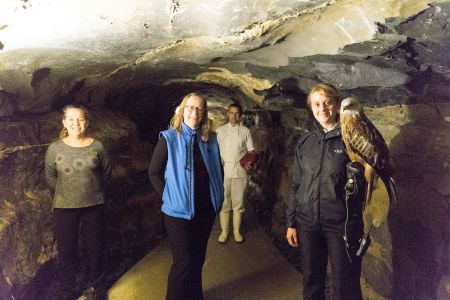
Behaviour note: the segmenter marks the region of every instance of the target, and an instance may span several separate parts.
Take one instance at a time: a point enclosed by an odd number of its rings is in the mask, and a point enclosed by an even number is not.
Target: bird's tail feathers
[[[381,176],[380,177],[385,185],[387,190],[390,202],[393,207],[396,207],[398,203],[397,192],[396,193],[395,180],[390,176],[387,177]]]

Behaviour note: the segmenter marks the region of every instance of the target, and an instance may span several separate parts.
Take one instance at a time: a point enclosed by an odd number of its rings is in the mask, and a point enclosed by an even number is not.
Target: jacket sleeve
[[[151,183],[159,195],[162,197],[165,184],[164,179],[164,171],[167,164],[168,154],[167,143],[165,138],[162,134],[154,150],[151,161],[148,168],[148,173],[149,179]]]
[[[287,223],[287,227],[295,228],[297,224],[296,223],[296,211],[298,202],[296,198],[296,194],[300,186],[301,176],[301,171],[299,161],[299,146],[298,144],[295,153],[294,159],[289,175],[289,192],[288,207],[286,211]]]

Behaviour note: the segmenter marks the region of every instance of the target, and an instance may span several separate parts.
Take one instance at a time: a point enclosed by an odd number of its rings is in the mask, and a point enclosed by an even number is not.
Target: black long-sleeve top
[[[168,155],[167,144],[165,137],[161,136],[154,150],[150,164],[148,170],[148,176],[151,183],[160,196],[162,197],[164,186],[164,172],[167,162]]]

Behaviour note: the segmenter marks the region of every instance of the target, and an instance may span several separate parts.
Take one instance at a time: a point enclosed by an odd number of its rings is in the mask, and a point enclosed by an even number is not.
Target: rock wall
[[[363,292],[366,299],[448,299],[450,293],[448,289],[449,284],[450,264],[449,250],[450,242],[450,213],[449,209],[450,197],[449,183],[450,141],[450,104],[436,104],[434,105],[400,105],[377,108],[366,107],[365,112],[381,132],[387,141],[396,170],[395,177],[399,201],[398,207],[392,207],[387,199],[385,187],[380,181],[374,194],[372,204],[365,209],[364,216],[366,226],[372,222],[375,226],[372,232],[372,243],[364,259],[362,276]],[[288,200],[288,171],[292,162],[296,140],[306,129],[306,111],[302,109],[282,111],[281,123],[285,130],[271,131],[272,136],[277,135],[276,139],[266,140],[272,162],[272,170],[276,175],[269,175],[277,201],[273,201],[271,227],[273,233],[284,243],[285,229],[285,211]],[[257,207],[263,208],[257,201],[253,200]],[[260,193],[259,197],[264,197],[265,193]]]
[[[146,181],[145,169],[151,152],[151,145],[141,141],[139,135],[154,142],[160,129],[165,128],[179,100],[190,91],[207,87],[210,104],[218,109],[209,111],[217,119],[232,99],[239,100],[248,111],[246,121],[251,127],[261,153],[260,167],[252,174],[251,200],[264,224],[285,245],[284,213],[288,188],[288,171],[297,139],[307,129],[306,94],[313,85],[323,81],[333,83],[345,94],[359,97],[366,106],[367,113],[387,139],[397,171],[396,177],[401,201],[398,207],[389,209],[381,183],[374,197],[374,203],[366,209],[365,218],[377,224],[372,245],[364,261],[363,279],[367,299],[449,299],[449,268],[449,129],[449,25],[450,1],[438,1],[422,11],[427,5],[426,1],[331,1],[309,12],[301,10],[288,11],[264,22],[254,24],[230,36],[199,36],[178,40],[138,55],[124,46],[117,56],[100,56],[80,49],[19,49],[1,53],[0,86],[0,245],[0,293],[18,299],[32,299],[52,270],[56,251],[54,244],[51,209],[51,193],[43,179],[43,157],[47,146],[57,134],[60,123],[59,116],[48,111],[74,101],[112,109],[120,113],[95,111],[94,134],[105,143],[113,156],[114,176],[107,212],[108,234],[107,255],[113,273],[127,267],[141,250],[147,250],[160,236],[159,200]]]
[[[61,124],[59,115],[55,113],[47,113],[39,115],[19,116],[0,122],[0,187],[0,291],[1,299],[41,299],[51,299],[53,292],[50,287],[57,253],[53,232],[52,205],[52,192],[45,182],[44,173],[44,158],[47,147],[58,135]],[[113,166],[113,178],[107,193],[109,201],[107,205],[107,227],[105,249],[105,256],[108,274],[113,277],[127,268],[135,259],[149,250],[162,234],[159,209],[159,198],[146,182],[146,169],[152,150],[150,144],[141,142],[134,123],[116,113],[93,110],[92,114],[91,129],[93,135],[104,143],[111,155]]]

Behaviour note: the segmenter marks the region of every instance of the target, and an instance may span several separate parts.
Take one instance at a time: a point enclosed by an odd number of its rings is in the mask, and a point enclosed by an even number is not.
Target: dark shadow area
[[[273,105],[279,109],[283,107],[288,107],[305,108],[307,95],[300,89],[300,85],[298,79],[294,77],[287,77],[280,80],[274,84],[271,88],[264,90],[260,91],[256,90],[255,93],[259,95],[263,95],[265,99],[265,104],[271,106]]]
[[[106,101],[107,106],[111,109],[125,114],[136,124],[141,138],[154,144],[156,144],[160,132],[168,128],[171,119],[177,106],[183,98],[183,97],[192,92],[202,92],[206,97],[208,101],[212,100],[220,100],[221,96],[228,98],[240,99],[242,96],[233,94],[233,92],[222,87],[211,84],[199,82],[191,82],[189,83],[175,83],[167,85],[151,84],[145,84],[130,86],[123,90],[110,91]],[[244,107],[246,103],[241,103]]]
[[[391,144],[391,156],[396,169],[395,177],[397,184],[397,190],[399,197],[398,207],[390,209],[388,219],[392,245],[392,268],[393,276],[392,299],[437,299],[437,291],[441,278],[448,273],[448,246],[450,236],[448,230],[448,195],[440,192],[442,185],[448,185],[445,164],[445,150],[436,147],[439,140],[449,140],[450,125],[441,117],[437,106],[413,106],[405,112],[409,115],[410,122],[401,127],[399,134],[394,137]],[[436,99],[429,94],[430,99]]]

